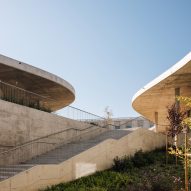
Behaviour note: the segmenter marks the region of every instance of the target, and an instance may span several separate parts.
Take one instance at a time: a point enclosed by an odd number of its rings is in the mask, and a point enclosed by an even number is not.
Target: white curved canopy
[[[75,91],[71,84],[59,77],[43,70],[22,62],[13,59],[2,55],[0,55],[0,81],[10,84],[34,93],[42,96],[48,98],[48,99],[44,101],[44,104],[53,111],[55,111],[64,107],[68,105],[74,101],[75,97]]]
[[[135,110],[145,117],[157,124],[157,131],[161,132],[165,131],[166,125],[168,125],[167,117],[167,106],[171,105],[175,100],[175,91],[180,93],[180,95],[185,96],[191,96],[191,52],[181,60],[165,72],[138,91],[134,96],[132,100],[132,105]]]

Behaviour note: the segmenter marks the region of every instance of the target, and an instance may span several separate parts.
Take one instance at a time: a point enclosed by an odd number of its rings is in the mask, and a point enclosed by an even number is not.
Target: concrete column
[[[156,131],[157,133],[158,129],[158,112],[156,112],[154,113],[155,119]]]
[[[176,98],[176,96],[180,96],[180,88],[175,88],[175,100],[176,108],[179,108],[180,107],[180,103]],[[177,134],[174,138],[174,143],[177,148],[178,137]],[[177,159],[176,158],[176,160],[177,160]]]
[[[179,107],[180,104],[178,100],[177,102],[176,96],[180,96],[180,88],[175,88],[175,102],[177,107]]]

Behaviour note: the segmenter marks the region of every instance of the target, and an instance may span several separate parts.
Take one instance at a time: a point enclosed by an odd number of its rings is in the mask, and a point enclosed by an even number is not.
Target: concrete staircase
[[[103,133],[91,139],[83,141],[79,141],[66,144],[59,147],[51,151],[36,157],[22,164],[5,166],[4,167],[0,167],[0,181],[1,181],[15,175],[32,167],[39,164],[58,164],[82,152],[94,146],[107,139],[119,139],[124,136],[125,136],[131,132],[133,131],[123,130],[111,130]]]

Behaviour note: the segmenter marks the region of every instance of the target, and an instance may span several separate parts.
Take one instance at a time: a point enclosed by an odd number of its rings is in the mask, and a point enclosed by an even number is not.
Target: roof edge
[[[147,84],[142,88],[138,91],[136,92],[132,99],[132,104],[133,106],[133,102],[141,95],[145,92],[159,83],[169,76],[177,71],[185,65],[190,61],[191,61],[191,52],[188,53],[188,54],[174,65],[166,71]]]
[[[66,87],[74,96],[75,98],[75,90],[73,86],[68,82],[60,77],[56,75],[39,68],[36,67],[28,64],[21,61],[16,60],[12,58],[5,56],[1,54],[0,55],[0,63],[17,69],[34,75],[39,76],[46,79],[54,82],[57,83],[62,86]]]

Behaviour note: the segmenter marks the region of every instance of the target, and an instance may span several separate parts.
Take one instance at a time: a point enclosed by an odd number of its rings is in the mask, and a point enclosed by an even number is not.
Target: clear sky
[[[135,116],[139,115],[131,108],[131,100],[133,96],[139,89],[173,65],[191,51],[191,0],[0,0],[1,15],[0,18],[0,54],[22,61],[55,74],[63,78],[73,85],[76,91],[76,100],[72,105],[99,115],[104,115],[104,107],[109,106],[112,110],[115,117]]]

